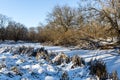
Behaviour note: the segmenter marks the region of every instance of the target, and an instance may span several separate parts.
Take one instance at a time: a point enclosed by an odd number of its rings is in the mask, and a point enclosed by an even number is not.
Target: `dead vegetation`
[[[15,72],[14,73],[14,74],[22,76],[22,71],[21,73],[17,66],[13,66],[12,68],[11,66],[11,71]]]
[[[108,79],[107,78],[107,73],[108,75],[107,71],[106,66],[104,62],[100,60],[98,60],[94,59],[96,60],[91,60],[89,63],[90,68],[89,66],[89,68],[91,76],[92,75],[96,75],[102,80]]]
[[[15,55],[16,54],[23,54],[27,55],[32,54],[32,53],[34,49],[35,48],[22,46],[20,47],[18,47],[14,49],[15,48],[11,48],[10,51],[12,53]]]
[[[117,71],[113,71],[111,75],[110,73],[110,78],[114,80],[119,80],[118,76]]]
[[[53,59],[53,64],[60,65],[63,63],[69,63],[70,61],[70,59],[66,54],[62,53],[58,55]]]
[[[112,80],[119,80],[118,76],[116,71],[111,72],[113,73],[108,73],[107,71],[106,64],[101,60],[94,59],[96,60],[91,60],[89,63],[89,67],[90,73],[92,76],[96,76],[94,75],[99,76],[97,77],[101,80],[111,79]]]
[[[71,62],[72,60],[72,64],[73,62],[72,68],[79,66],[81,66],[85,65],[85,61],[82,59],[84,58],[82,58],[77,55],[75,55],[74,57],[73,55]]]
[[[49,58],[48,54],[47,54],[44,52],[37,52],[36,58],[37,60],[41,59],[45,59],[45,60],[49,61]]]
[[[0,63],[0,69],[5,68],[7,66],[3,63]]]
[[[64,71],[61,76],[61,79],[59,80],[69,80],[69,77],[67,71]]]

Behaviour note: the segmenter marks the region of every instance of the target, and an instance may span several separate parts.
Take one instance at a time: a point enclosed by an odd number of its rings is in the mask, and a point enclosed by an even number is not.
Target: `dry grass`
[[[38,60],[40,59],[44,59],[48,61],[49,61],[49,57],[46,53],[45,55],[45,52],[38,52],[36,56],[37,61]]]
[[[62,53],[58,55],[53,59],[53,63],[57,65],[61,65],[63,63],[69,63],[70,61],[69,57],[63,53]]]
[[[60,80],[69,80],[69,77],[67,72],[65,72],[67,71],[63,72]]]
[[[13,66],[12,68],[11,66],[11,71],[12,71],[16,74],[22,76],[22,74],[18,68],[16,67],[18,66]]]
[[[118,76],[117,71],[113,71],[111,75],[110,73],[110,79],[115,80],[119,80]]]
[[[72,57],[72,62],[73,64],[72,68],[79,66],[85,65],[85,61],[82,59],[84,58],[82,58],[77,55],[76,55]]]
[[[92,75],[96,75],[101,79],[99,80],[103,80],[107,79],[107,75],[108,75],[105,63],[103,61],[99,60],[91,60],[89,63],[90,68],[89,66],[90,74]]]

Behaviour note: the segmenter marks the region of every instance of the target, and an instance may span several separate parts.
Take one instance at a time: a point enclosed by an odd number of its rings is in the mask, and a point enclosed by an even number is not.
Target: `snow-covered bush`
[[[69,80],[69,76],[67,72],[65,71],[64,71],[61,76],[60,80]]]
[[[22,75],[22,74],[18,68],[17,66],[13,66],[12,68],[11,66],[11,71],[12,71],[17,75],[23,76]]]
[[[11,50],[12,53],[17,54],[24,54],[28,55],[33,53],[34,48],[30,47],[22,46],[20,47],[14,48],[14,50]]]
[[[115,80],[119,80],[118,76],[117,71],[113,71],[110,75],[109,73],[109,77],[108,75],[109,79]]]
[[[89,67],[90,73],[91,75],[95,75],[99,77],[100,79],[101,80],[106,80],[107,79],[107,75],[108,75],[105,63],[101,60],[98,60],[94,59],[96,60],[91,60],[89,63]]]
[[[45,47],[42,47],[36,50],[36,58],[37,60],[41,59],[45,59],[45,60],[49,61],[49,58],[48,51],[43,48]]]
[[[70,62],[70,58],[64,53],[62,53],[58,55],[53,59],[53,63],[57,65],[61,65],[63,63],[69,63]]]
[[[31,53],[33,53],[34,48],[30,47],[23,47],[22,52],[19,54],[27,54],[27,55]]]
[[[49,61],[49,57],[46,53],[42,52],[38,52],[36,56],[37,61],[38,60],[40,59],[44,59],[48,61]]]
[[[57,53],[53,52],[52,52],[48,54],[50,59],[53,59],[56,55],[57,57]]]
[[[82,58],[77,55],[76,55],[72,57],[72,64],[73,62],[72,68],[77,67],[75,66],[80,66],[85,65],[85,61],[82,59],[84,58]]]
[[[0,69],[5,68],[7,66],[3,63],[0,63]]]
[[[47,55],[48,55],[48,54],[47,50],[43,49],[45,48],[43,47],[35,49],[34,49],[31,54],[28,55],[31,56],[36,57],[38,55],[36,54],[43,53]]]

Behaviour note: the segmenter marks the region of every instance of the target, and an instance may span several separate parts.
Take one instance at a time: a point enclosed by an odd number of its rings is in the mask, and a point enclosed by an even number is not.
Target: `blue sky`
[[[46,21],[45,18],[46,20],[46,14],[47,16],[48,12],[51,12],[54,6],[58,4],[61,5],[68,5],[74,7],[78,6],[78,4],[76,4],[80,1],[78,0],[0,0],[0,14],[3,14],[11,18],[17,22],[19,22],[27,26],[28,27],[34,27],[38,26],[40,22],[43,23],[47,22]]]

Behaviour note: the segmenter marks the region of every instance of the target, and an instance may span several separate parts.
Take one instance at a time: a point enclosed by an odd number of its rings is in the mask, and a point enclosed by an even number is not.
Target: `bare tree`
[[[80,0],[80,1],[85,3],[87,5],[86,7],[85,5],[83,10],[85,14],[86,12],[86,16],[89,21],[95,20],[100,22],[102,26],[103,24],[104,26],[108,25],[112,27],[108,30],[111,31],[111,29],[117,30],[115,31],[118,33],[118,37],[120,37],[120,0],[84,0],[86,1]]]
[[[28,36],[30,41],[36,41],[37,33],[36,28],[32,27],[30,27],[28,31]]]
[[[6,31],[5,28],[8,22],[8,18],[4,15],[0,14],[0,38],[3,42],[4,41],[6,36],[4,35],[6,35]]]
[[[49,23],[53,25],[58,27],[59,25],[59,27],[62,26],[63,27],[65,32],[71,27],[74,25],[76,25],[75,19],[76,13],[75,15],[76,10],[68,6],[61,6],[63,7],[56,5],[58,6],[55,6],[52,12],[52,14],[51,12],[48,16],[48,19]]]
[[[25,26],[23,24],[17,23],[13,21],[9,22],[9,23],[6,29],[7,33],[7,35],[8,39],[17,41],[20,40],[26,40],[27,38],[27,34],[28,32],[26,27],[25,29]]]

